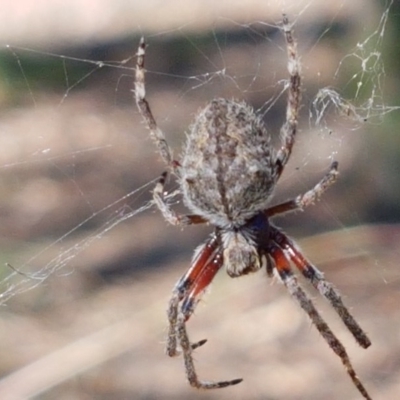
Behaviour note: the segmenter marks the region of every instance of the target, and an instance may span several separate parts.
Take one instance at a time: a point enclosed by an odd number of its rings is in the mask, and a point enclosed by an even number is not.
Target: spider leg
[[[170,325],[167,348],[168,355],[177,355],[177,340],[179,343],[183,354],[187,378],[191,386],[198,388],[208,389],[221,388],[240,383],[243,379],[236,379],[229,381],[224,381],[216,382],[199,380],[195,369],[192,351],[207,342],[204,340],[194,344],[190,342],[186,328],[186,323],[192,314],[199,300],[201,295],[212,281],[216,274],[223,265],[223,259],[220,247],[219,238],[214,234],[196,253],[194,261],[192,266],[189,270],[178,282],[174,290],[174,294],[171,300],[168,314]],[[178,307],[182,301],[181,308]]]
[[[297,130],[299,109],[300,108],[301,92],[300,62],[297,54],[296,43],[293,37],[290,23],[285,13],[283,16],[283,30],[285,35],[288,57],[288,69],[290,76],[289,80],[288,95],[286,114],[286,120],[280,131],[281,143],[281,147],[277,154],[276,160],[277,180],[281,174],[286,164],[290,157]]]
[[[206,242],[196,250],[191,267],[178,281],[174,287],[173,294],[169,302],[169,307],[167,313],[169,322],[168,341],[167,339],[166,353],[171,357],[181,354],[177,351],[176,328],[179,310],[179,304],[192,290],[197,280],[203,271],[204,268],[211,262],[217,251],[219,246],[219,239],[216,234],[213,234]]]
[[[159,128],[153,115],[149,104],[146,99],[145,82],[145,68],[144,70],[146,44],[142,36],[137,52],[137,59],[135,75],[135,97],[138,109],[150,132],[151,137],[153,138],[164,161],[173,171],[180,167],[179,161],[173,160],[172,152],[161,129]],[[186,225],[205,222],[204,218],[194,215],[179,215],[173,211],[165,200],[163,195],[165,182],[168,173],[163,173],[159,181],[154,190],[153,195],[154,200],[166,220],[174,225]]]
[[[295,198],[277,205],[271,207],[266,210],[265,213],[268,217],[270,217],[281,214],[295,211],[302,210],[312,204],[319,199],[322,194],[337,180],[338,174],[338,163],[335,161],[331,164],[330,169],[326,175],[310,190],[303,194],[299,195]]]
[[[350,313],[344,304],[339,293],[331,283],[326,281],[322,272],[321,272],[305,258],[298,247],[284,234],[274,227],[271,227],[271,235],[273,239],[302,273],[305,278],[318,290],[320,294],[326,298],[335,310],[361,347],[368,348],[371,344],[370,340]]]
[[[191,386],[201,389],[213,389],[222,388],[238,384],[244,380],[240,378],[227,381],[221,381],[217,382],[209,381],[201,381],[198,377],[194,366],[194,362],[192,354],[194,347],[190,342],[188,336],[186,328],[185,317],[183,314],[180,314],[178,318],[177,329],[177,333],[182,350],[184,358],[185,367],[187,378]]]
[[[359,391],[365,399],[372,400],[365,388],[359,379],[351,363],[348,355],[343,345],[334,334],[318,312],[312,302],[304,291],[299,285],[297,280],[292,271],[288,260],[283,250],[275,244],[271,243],[268,252],[274,261],[277,272],[291,295],[295,298],[301,307],[308,315],[312,322],[333,351],[339,356],[348,374]]]
[[[145,62],[145,52],[146,44],[143,36],[139,42],[139,46],[137,52],[137,59],[135,75],[135,91],[134,89],[136,103],[140,113],[150,132],[151,137],[153,138],[164,161],[170,168],[175,168],[176,164],[173,160],[172,152],[167,142],[164,134],[158,126],[156,121],[153,115],[149,104],[146,99],[145,82],[145,70],[144,66]]]
[[[207,220],[197,215],[185,215],[176,213],[170,206],[166,200],[164,196],[164,189],[167,176],[167,172],[164,172],[161,176],[153,191],[153,198],[157,206],[161,212],[165,220],[167,220],[170,224],[175,225],[184,226],[193,224],[197,224],[207,222]]]

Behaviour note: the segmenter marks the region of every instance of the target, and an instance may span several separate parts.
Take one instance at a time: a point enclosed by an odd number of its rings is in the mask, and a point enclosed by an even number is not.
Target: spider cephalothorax
[[[219,231],[218,234],[221,238],[221,246],[223,249],[223,255],[224,265],[227,272],[231,277],[238,277],[245,274],[259,270],[266,263],[266,256],[264,246],[269,240],[270,231],[268,218],[262,212],[253,217],[239,228],[229,228]]]
[[[173,160],[170,149],[163,133],[158,127],[145,96],[145,78],[144,61],[146,45],[143,38],[138,47],[135,86],[135,95],[137,104],[163,159],[171,171],[177,175],[184,203],[195,214],[183,215],[177,214],[164,199],[165,172],[161,177],[153,193],[155,202],[166,220],[175,225],[187,225],[207,222],[216,228],[203,245],[196,250],[191,267],[175,286],[168,308],[169,330],[166,351],[171,357],[183,353],[187,378],[192,386],[205,389],[220,388],[240,383],[243,379],[215,382],[199,380],[195,369],[192,351],[206,342],[190,343],[185,324],[192,314],[201,296],[216,274],[223,266],[232,278],[256,271],[265,266],[269,276],[275,273],[308,316],[331,348],[340,358],[353,382],[365,399],[371,398],[356,374],[344,347],[331,330],[300,285],[292,269],[293,264],[320,294],[327,299],[359,344],[365,349],[372,343],[348,311],[335,287],[325,280],[323,274],[305,258],[294,242],[269,221],[275,215],[303,209],[314,202],[337,179],[337,162],[332,163],[328,172],[311,190],[289,201],[273,206],[268,206],[271,194],[290,157],[297,130],[301,91],[300,65],[288,18],[284,15],[282,24],[287,46],[289,75],[286,119],[280,131],[281,146],[277,151],[270,145],[270,136],[261,119],[247,103],[219,98],[213,100],[198,112],[188,134],[181,161]]]

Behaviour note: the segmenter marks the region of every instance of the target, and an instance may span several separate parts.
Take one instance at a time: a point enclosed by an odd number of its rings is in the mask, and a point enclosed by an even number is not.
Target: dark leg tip
[[[243,380],[242,378],[238,378],[230,381],[220,382],[219,384],[219,388],[224,388],[230,386],[236,385],[242,382]]]
[[[207,342],[207,339],[202,339],[204,340],[201,340],[198,342],[191,345],[192,350],[193,350],[203,345]]]

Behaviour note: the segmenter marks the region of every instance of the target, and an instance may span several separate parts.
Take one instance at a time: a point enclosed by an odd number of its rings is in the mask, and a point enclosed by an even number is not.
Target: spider
[[[214,99],[198,112],[189,130],[181,161],[175,160],[164,135],[157,124],[145,95],[145,72],[144,65],[146,44],[143,37],[139,43],[135,76],[135,99],[140,113],[149,130],[168,169],[177,176],[184,203],[194,214],[184,215],[176,213],[167,201],[164,189],[168,173],[163,173],[153,192],[154,200],[166,221],[174,225],[183,226],[193,224],[208,223],[215,227],[214,232],[195,252],[191,267],[176,283],[167,311],[169,323],[166,352],[170,357],[183,354],[186,376],[191,386],[204,389],[222,388],[240,383],[242,379],[223,381],[204,381],[199,379],[193,360],[193,350],[203,345],[207,340],[191,343],[188,336],[186,325],[203,293],[223,265],[230,277],[237,277],[266,268],[268,276],[277,275],[300,306],[307,314],[328,345],[339,357],[356,387],[366,400],[371,398],[356,374],[345,348],[324,320],[304,290],[300,286],[290,266],[294,265],[320,294],[327,299],[360,346],[367,349],[372,343],[343,303],[339,293],[317,268],[309,262],[294,242],[270,221],[275,215],[301,210],[314,203],[326,189],[334,183],[338,175],[338,163],[333,161],[327,174],[309,191],[281,204],[268,207],[271,195],[290,157],[296,136],[301,95],[300,63],[288,18],[283,14],[282,29],[286,42],[289,74],[286,119],[280,131],[281,147],[277,150],[270,145],[270,136],[261,119],[247,103],[221,98]]]

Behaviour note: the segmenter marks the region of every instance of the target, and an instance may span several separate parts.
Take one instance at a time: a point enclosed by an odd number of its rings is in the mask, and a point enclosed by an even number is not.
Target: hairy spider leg
[[[312,322],[333,351],[338,355],[346,369],[354,384],[365,399],[372,400],[368,393],[359,379],[351,363],[348,355],[343,345],[334,334],[318,312],[314,305],[305,292],[299,285],[297,279],[292,272],[289,261],[283,250],[276,244],[271,242],[270,242],[268,252],[274,261],[276,270],[289,292],[297,301],[301,307],[308,315]]]
[[[283,171],[284,168],[290,157],[295,138],[297,131],[299,108],[300,110],[301,92],[300,62],[297,54],[296,43],[292,35],[291,26],[285,13],[283,16],[283,30],[286,40],[288,59],[288,70],[290,74],[288,92],[288,100],[286,112],[286,120],[280,131],[281,147],[278,152],[276,159],[277,175],[276,179],[278,180]]]
[[[196,252],[193,259],[192,265],[188,271],[179,279],[174,288],[172,296],[169,302],[169,305],[167,313],[169,322],[169,327],[166,352],[171,357],[179,355],[180,353],[177,349],[176,330],[179,308],[179,304],[192,290],[198,278],[206,267],[213,259],[219,246],[219,239],[216,234],[213,234]],[[204,340],[202,344],[203,344],[207,341]]]
[[[271,226],[271,232],[273,239],[284,251],[287,256],[301,272],[306,279],[317,289],[322,296],[326,298],[338,314],[345,325],[353,335],[360,346],[367,349],[371,344],[371,342],[367,336],[349,312],[342,300],[340,295],[335,287],[330,282],[326,281],[322,272],[320,271],[305,258],[297,246],[284,234]]]
[[[185,321],[187,321],[193,313],[196,307],[198,302],[200,301],[200,297],[211,283],[217,273],[223,264],[223,258],[221,249],[215,254],[213,259],[206,263],[198,276],[194,282],[190,291],[183,301],[181,308],[182,313],[185,317]]]
[[[266,217],[272,217],[276,215],[282,214],[295,211],[301,211],[305,208],[311,205],[320,198],[323,193],[337,180],[338,174],[338,162],[333,161],[328,172],[312,189],[303,194],[299,195],[295,198],[269,208],[265,211]]]
[[[191,344],[189,340],[184,319],[185,317],[181,314],[178,319],[177,332],[184,357],[185,369],[188,381],[191,386],[201,389],[216,389],[234,385],[239,384],[244,379],[235,379],[228,381],[221,381],[217,382],[211,381],[201,381],[198,377],[195,369],[194,362],[192,355],[193,346]]]
[[[145,80],[145,55],[146,43],[142,36],[137,52],[137,60],[135,74],[135,100],[140,113],[150,132],[150,135],[155,142],[161,156],[169,169],[176,172],[180,167],[180,163],[173,159],[172,151],[167,142],[164,134],[158,126],[146,97]],[[206,221],[199,216],[193,215],[181,215],[176,213],[165,200],[164,195],[164,188],[168,172],[164,172],[161,176],[153,192],[153,197],[156,204],[162,213],[165,219],[170,223],[174,225],[187,225],[201,223]]]
[[[197,252],[194,261],[193,265],[189,270],[178,282],[175,288],[173,296],[171,300],[168,315],[170,322],[170,331],[168,339],[167,353],[171,355],[177,355],[177,340],[183,352],[186,375],[191,386],[204,389],[211,389],[222,388],[240,383],[243,379],[236,379],[228,381],[222,381],[216,382],[199,380],[195,369],[192,351],[206,342],[206,339],[194,344],[190,342],[186,328],[186,322],[192,314],[202,294],[212,281],[217,273],[223,265],[222,249],[220,247],[219,239],[215,233]]]
[[[153,115],[149,104],[146,99],[145,80],[145,54],[146,44],[143,36],[140,40],[137,52],[137,58],[135,74],[135,88],[134,90],[136,103],[142,117],[150,131],[151,136],[155,142],[160,154],[167,166],[173,169],[177,167],[180,164],[173,160],[172,152],[167,142],[163,131],[159,128]]]
[[[153,191],[153,197],[154,201],[161,212],[165,220],[171,224],[177,226],[175,225],[184,226],[194,224],[198,224],[207,222],[207,220],[200,216],[192,214],[187,215],[183,214],[179,214],[173,210],[166,200],[164,194],[164,189],[168,173],[164,172],[161,176]]]

